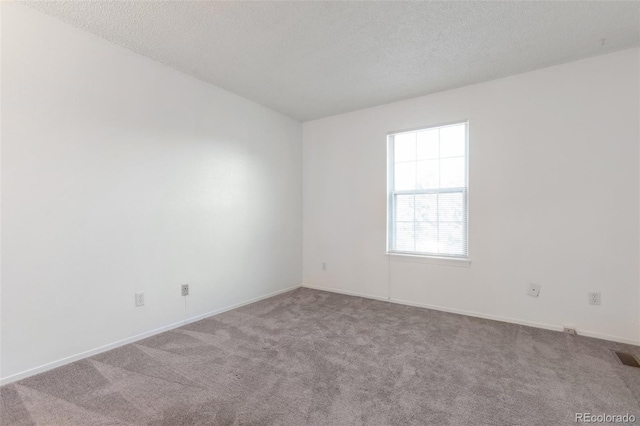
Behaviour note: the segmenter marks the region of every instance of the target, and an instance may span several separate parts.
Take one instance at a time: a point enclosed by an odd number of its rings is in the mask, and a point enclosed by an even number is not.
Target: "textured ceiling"
[[[89,1],[77,2],[55,1],[51,2],[26,2],[32,7],[129,49],[302,121],[309,120],[431,93],[639,45],[640,35],[640,4],[636,2],[518,2],[317,2],[311,1],[293,2]]]

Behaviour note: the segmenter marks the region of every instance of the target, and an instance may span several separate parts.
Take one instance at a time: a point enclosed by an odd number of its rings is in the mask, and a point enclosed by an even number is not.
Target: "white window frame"
[[[397,260],[433,263],[445,265],[454,265],[465,266],[470,264],[469,249],[469,161],[469,120],[464,120],[456,121],[391,132],[387,133],[387,215],[386,252],[388,256],[397,256]],[[465,187],[404,190],[394,190],[394,170],[395,164],[392,137],[400,134],[450,126],[465,123]],[[395,200],[398,195],[415,194],[427,194],[455,193],[463,193],[464,206],[463,231],[465,242],[466,253],[462,255],[454,255],[439,253],[394,250],[392,247],[391,237],[396,238],[393,232],[394,226]]]

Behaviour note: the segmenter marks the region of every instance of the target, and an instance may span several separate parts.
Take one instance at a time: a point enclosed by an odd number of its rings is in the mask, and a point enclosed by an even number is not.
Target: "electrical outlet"
[[[327,270],[327,266],[326,262],[323,262],[322,265],[322,270],[325,271]]]
[[[139,292],[135,293],[135,306],[138,307],[144,306],[145,302],[144,296],[144,292]]]
[[[590,292],[588,296],[589,296],[589,304],[592,305],[600,305],[601,303],[601,293],[599,292]]]
[[[188,284],[185,284],[181,285],[181,294],[182,296],[186,296],[189,295],[189,286]]]
[[[575,327],[571,326],[564,326],[563,330],[564,332],[565,333],[571,335],[577,335],[577,333]]]
[[[541,285],[530,283],[529,286],[529,290],[528,288],[527,294],[533,297],[538,297],[540,293],[541,289]]]

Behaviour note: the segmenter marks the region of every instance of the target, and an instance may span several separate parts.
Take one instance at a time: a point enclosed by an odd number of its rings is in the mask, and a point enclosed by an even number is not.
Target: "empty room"
[[[0,1],[0,280],[0,422],[1,426],[181,425],[452,425],[502,425],[640,424],[640,2],[624,1]]]

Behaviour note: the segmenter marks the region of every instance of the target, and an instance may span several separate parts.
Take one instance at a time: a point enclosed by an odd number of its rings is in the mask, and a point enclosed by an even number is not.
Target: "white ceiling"
[[[302,121],[314,119],[462,86],[639,45],[640,41],[640,4],[636,2],[563,2],[559,1],[511,2],[227,2],[56,1],[52,2],[28,2],[30,6],[120,45]]]

